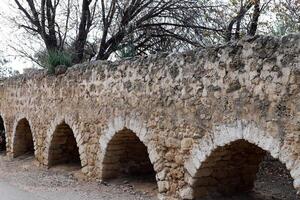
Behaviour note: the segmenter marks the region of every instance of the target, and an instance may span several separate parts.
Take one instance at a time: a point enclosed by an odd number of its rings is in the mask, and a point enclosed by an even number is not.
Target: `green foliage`
[[[273,35],[280,36],[281,36],[285,35],[289,33],[289,31],[285,23],[280,21],[276,23],[275,23],[271,30]]]
[[[72,64],[72,60],[71,55],[65,52],[59,51],[51,51],[46,54],[47,55],[42,55],[40,56],[41,62],[43,67],[48,69],[48,71],[50,74],[54,74],[55,72],[55,68],[62,65],[68,67],[70,67]]]
[[[133,45],[131,45],[133,44],[129,45],[120,50],[120,57],[123,58],[127,58],[134,57],[136,55],[136,51]]]

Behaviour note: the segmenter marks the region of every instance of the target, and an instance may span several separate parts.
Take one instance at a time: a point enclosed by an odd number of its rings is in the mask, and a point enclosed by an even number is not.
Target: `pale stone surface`
[[[193,199],[193,190],[191,188],[187,187],[186,188],[182,188],[180,192],[180,197],[183,199]]]
[[[190,149],[193,144],[193,139],[191,138],[184,138],[181,142],[181,147],[183,150],[187,150]]]
[[[164,193],[162,192],[167,192],[169,190],[169,186],[170,187],[168,182],[166,181],[158,181],[158,188],[159,192]]]
[[[63,121],[72,130],[80,156],[82,170],[89,179],[103,178],[103,167],[105,158],[112,161],[120,154],[111,154],[109,158],[104,157],[110,148],[118,148],[116,137],[121,130],[131,130],[145,147],[151,162],[159,180],[160,196],[174,198],[193,198],[196,193],[206,194],[205,186],[194,192],[192,186],[199,169],[204,166],[209,167],[221,157],[227,159],[225,152],[214,154],[216,150],[240,140],[246,141],[267,152],[285,164],[289,170],[293,169],[291,174],[295,180],[295,187],[299,189],[299,169],[300,141],[299,137],[300,125],[300,35],[291,35],[283,38],[261,37],[249,38],[223,46],[177,54],[154,55],[111,63],[100,61],[82,64],[69,68],[66,72],[52,76],[47,75],[45,71],[30,72],[0,82],[0,111],[6,131],[7,153],[11,156],[19,148],[16,135],[16,128],[19,121],[24,118],[29,122],[34,143],[35,155],[38,161],[45,165],[51,164],[49,160],[50,146],[55,147],[65,139],[55,139],[55,130]],[[183,177],[190,177],[187,182]],[[212,159],[211,154],[217,155]]]

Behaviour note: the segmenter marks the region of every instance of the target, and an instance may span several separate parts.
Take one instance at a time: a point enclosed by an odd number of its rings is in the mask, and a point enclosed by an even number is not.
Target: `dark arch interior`
[[[267,200],[271,199],[284,200],[294,200],[298,199],[296,192],[292,185],[292,180],[285,166],[275,159],[273,159],[267,152],[256,146],[244,140],[239,140],[225,146],[217,148],[206,160],[196,174],[196,180],[193,186],[194,195],[195,199],[234,200]]]
[[[1,152],[6,152],[6,136],[4,124],[3,118],[0,116],[0,152],[3,153]]]
[[[106,153],[104,158],[103,165],[103,170],[102,172],[105,179],[117,178],[123,175],[131,175],[135,176],[146,175],[154,175],[155,173],[152,165],[150,161],[146,146],[145,146],[133,132],[127,129],[123,129],[123,130],[117,133],[108,144]]]
[[[147,184],[156,194],[156,188],[155,173],[152,164],[151,164],[146,146],[141,142],[134,132],[128,129],[124,129],[115,134],[115,135],[108,144],[106,152],[104,156],[102,174],[103,179],[120,179],[125,178],[130,181],[134,182],[139,185]]]
[[[15,132],[14,145],[14,150],[13,154],[15,158],[24,154],[34,154],[34,144],[31,129],[29,123],[26,119],[23,119],[18,122]]]
[[[57,126],[53,135],[49,150],[49,158],[48,166],[51,167],[56,165],[69,164],[77,166],[81,166],[79,151],[72,129],[67,124],[63,122],[63,123]]]

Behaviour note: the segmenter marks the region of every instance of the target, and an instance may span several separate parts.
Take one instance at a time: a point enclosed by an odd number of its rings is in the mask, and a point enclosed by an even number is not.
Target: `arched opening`
[[[107,180],[112,179],[125,181],[124,179],[134,186],[135,189],[140,190],[147,193],[151,195],[156,195],[157,189],[154,170],[148,154],[147,148],[140,140],[135,133],[128,129],[123,129],[114,135],[108,144],[107,147],[102,164],[102,179]]]
[[[33,138],[30,126],[28,121],[24,118],[19,121],[16,127],[14,140],[13,147],[13,156],[16,157],[26,154],[34,155],[34,145]]]
[[[81,168],[81,164],[78,146],[72,130],[69,125],[68,125],[64,122],[59,125],[56,128],[54,132],[53,136],[49,149],[48,166],[50,167],[58,165],[66,165],[71,166],[77,168]]]
[[[6,134],[5,130],[4,121],[2,117],[0,115],[0,153],[5,153],[6,151]]]
[[[244,140],[238,140],[222,147],[219,147],[211,153],[209,157],[202,163],[195,176],[195,181],[193,185],[193,190],[195,199],[204,199],[225,200],[233,199],[260,200],[275,199],[294,200],[298,198],[295,190],[292,185],[292,179],[286,169],[285,166],[275,159],[272,159],[269,153],[258,147]]]

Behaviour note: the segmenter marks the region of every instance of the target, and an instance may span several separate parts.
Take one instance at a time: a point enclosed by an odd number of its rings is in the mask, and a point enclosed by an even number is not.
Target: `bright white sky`
[[[38,42],[33,39],[23,39],[24,34],[21,29],[18,30],[7,18],[7,16],[12,17],[16,14],[16,10],[11,8],[10,5],[14,3],[14,0],[0,0],[0,51],[0,55],[3,55],[11,61],[6,65],[16,70],[20,71],[22,73],[24,68],[29,68],[34,66],[33,62],[22,57],[10,47],[12,46],[15,47],[32,46],[34,43],[34,47],[37,47]],[[26,47],[25,51],[33,54],[33,48]],[[270,21],[271,16],[268,16]],[[262,17],[266,20],[268,18]]]
[[[15,43],[18,41],[14,39],[21,33],[15,29],[17,28],[10,27],[10,23],[9,22],[5,17],[1,16],[0,19],[0,54],[2,54],[6,57],[12,61],[7,64],[7,66],[11,67],[16,70],[22,72],[24,68],[27,68],[32,67],[32,63],[29,61],[18,56],[15,56],[18,54],[12,50],[9,45],[13,45],[15,46],[19,45]],[[0,11],[1,15],[8,16],[13,16],[14,14],[13,10],[9,7],[9,3],[12,3],[12,0],[1,0],[0,9]]]

